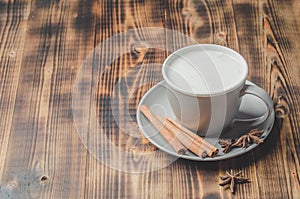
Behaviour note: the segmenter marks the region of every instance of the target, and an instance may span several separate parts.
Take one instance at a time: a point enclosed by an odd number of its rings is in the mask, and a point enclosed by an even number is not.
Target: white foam
[[[174,56],[170,61],[166,62],[166,75],[171,82],[177,87],[188,92],[191,92],[195,94],[210,93],[220,92],[225,91],[241,83],[241,80],[247,72],[247,68],[241,64],[245,64],[243,63],[235,57],[221,51],[216,50],[212,49],[205,49],[205,51],[202,47],[200,51],[199,48],[196,50],[181,51]]]

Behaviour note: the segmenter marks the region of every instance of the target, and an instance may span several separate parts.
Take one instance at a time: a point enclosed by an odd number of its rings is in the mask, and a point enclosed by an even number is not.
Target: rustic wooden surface
[[[257,1],[235,0],[231,1],[179,0],[129,0],[102,1],[98,0],[0,0],[0,194],[0,198],[300,198],[300,105],[300,38],[300,2],[296,0],[275,1],[267,0]],[[102,163],[83,144],[77,131],[72,112],[72,89],[81,66],[88,55],[99,43],[115,34],[131,29],[144,27],[156,27],[172,29],[185,34],[200,43],[214,43],[227,46],[240,52],[249,63],[249,74],[248,79],[259,85],[269,93],[276,105],[276,121],[270,136],[265,143],[253,151],[235,159],[213,163],[202,163],[182,160],[178,160],[166,167],[152,172],[138,173],[125,172],[114,169]],[[112,86],[131,69],[143,63],[162,63],[169,52],[153,49],[148,49],[140,46],[118,59],[100,76],[97,97],[97,117],[100,123],[105,123],[105,135],[118,147],[129,153],[136,149],[139,153],[156,149],[124,133],[112,124],[111,111],[123,103],[110,105],[109,101],[114,93]],[[242,169],[245,175],[251,177],[251,183],[239,187],[234,195],[218,185],[220,175],[230,168]],[[137,73],[135,78],[143,83],[145,79],[156,81],[160,79],[160,66],[143,73]],[[136,105],[143,94],[152,85],[147,85],[139,89],[131,99],[130,115],[134,118]],[[133,45],[144,32],[140,32],[130,41],[120,41],[120,45],[104,48],[108,56],[123,45]],[[143,166],[137,160],[123,164],[126,168]],[[180,46],[182,41],[169,39],[172,43]],[[136,85],[129,82],[128,87]],[[119,119],[125,120],[126,116]]]

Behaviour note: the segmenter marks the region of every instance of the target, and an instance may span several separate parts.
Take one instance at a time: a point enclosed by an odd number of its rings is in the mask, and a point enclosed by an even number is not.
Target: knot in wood
[[[223,31],[220,31],[222,32],[218,32],[216,35],[216,38],[217,40],[222,42],[226,41],[227,33]]]
[[[12,189],[16,189],[18,186],[18,185],[17,181],[13,180],[9,180],[11,181],[7,181],[9,182],[7,183],[8,187]]]
[[[148,50],[148,46],[145,44],[136,44],[132,45],[132,51],[136,54],[145,54]]]
[[[279,96],[277,101],[274,106],[275,113],[276,117],[281,118],[285,118],[290,112],[288,104],[283,96]]]
[[[11,51],[9,54],[9,57],[14,58],[16,56],[16,52],[15,51]]]
[[[182,14],[183,16],[188,18],[193,16],[193,10],[190,8],[183,8],[182,10]]]
[[[48,176],[44,175],[42,177],[41,175],[40,182],[42,184],[46,184],[48,182],[49,178]]]

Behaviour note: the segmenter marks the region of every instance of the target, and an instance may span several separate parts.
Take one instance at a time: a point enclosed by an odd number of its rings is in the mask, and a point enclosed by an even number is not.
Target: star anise
[[[221,139],[220,138],[219,143],[223,149],[223,152],[226,153],[230,152],[234,147],[233,144],[234,144],[236,140],[234,139]]]
[[[230,185],[230,189],[233,194],[235,191],[235,187],[237,183],[246,183],[250,182],[250,180],[249,178],[245,178],[241,175],[242,173],[241,169],[238,173],[234,174],[232,169],[231,168],[230,172],[226,171],[226,175],[224,176],[220,176],[220,178],[222,181],[222,182],[218,184],[221,186]]]
[[[252,129],[251,131],[244,135],[239,138],[232,146],[233,147],[239,147],[246,148],[248,147],[253,143],[259,144],[264,142],[260,138],[265,130]]]

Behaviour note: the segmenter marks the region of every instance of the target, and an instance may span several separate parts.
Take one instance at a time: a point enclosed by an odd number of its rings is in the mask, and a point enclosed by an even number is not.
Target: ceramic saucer
[[[212,161],[223,160],[235,157],[243,154],[254,149],[258,144],[253,144],[246,148],[235,148],[228,153],[223,153],[221,147],[218,143],[216,138],[204,138],[211,143],[215,143],[215,147],[219,148],[219,153],[216,157],[212,158],[203,158],[199,157],[188,151],[185,155],[178,155],[160,134],[145,117],[140,111],[141,105],[145,105],[149,107],[154,114],[171,117],[172,119],[176,119],[168,100],[166,89],[168,89],[166,85],[165,81],[161,81],[150,89],[143,97],[140,102],[137,111],[137,122],[139,126],[145,137],[147,137],[150,141],[152,143],[161,150],[169,154],[185,159],[200,161]],[[258,117],[264,114],[268,110],[262,100],[254,96],[250,95],[243,96],[241,105],[238,113],[237,114],[237,118],[251,118]],[[236,138],[248,132],[254,127],[241,127],[229,129],[221,138]],[[272,113],[268,119],[263,123],[256,127],[260,129],[265,129],[262,139],[263,141],[269,134],[273,126],[275,117],[274,116],[274,110],[272,110]],[[246,81],[250,84],[256,85],[251,82]]]

